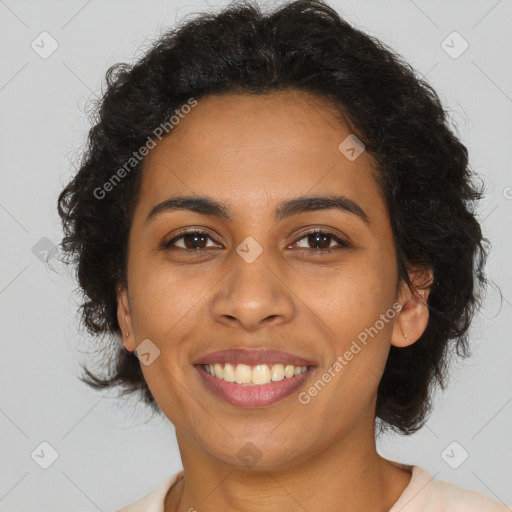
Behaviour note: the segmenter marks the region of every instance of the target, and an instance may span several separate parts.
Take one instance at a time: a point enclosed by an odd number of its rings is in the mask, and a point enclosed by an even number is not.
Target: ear
[[[415,266],[409,273],[409,277],[413,285],[414,291],[404,282],[401,283],[397,302],[400,304],[401,308],[397,314],[392,333],[391,344],[397,347],[403,347],[411,345],[419,339],[427,327],[429,316],[429,310],[427,304],[428,298],[433,281],[433,273],[431,269],[422,267]]]
[[[127,286],[123,284],[117,286],[117,316],[119,325],[121,329],[121,340],[126,349],[132,352],[136,349],[132,317],[131,312],[131,308],[129,300]]]

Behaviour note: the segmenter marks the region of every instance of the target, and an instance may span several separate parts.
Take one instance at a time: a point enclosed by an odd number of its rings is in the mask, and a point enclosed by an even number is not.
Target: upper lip
[[[265,364],[270,365],[282,363],[297,366],[316,366],[312,361],[299,356],[274,349],[247,349],[235,348],[221,350],[209,353],[196,359],[193,363],[194,365],[224,363],[245,364],[249,366],[253,366],[257,364]]]

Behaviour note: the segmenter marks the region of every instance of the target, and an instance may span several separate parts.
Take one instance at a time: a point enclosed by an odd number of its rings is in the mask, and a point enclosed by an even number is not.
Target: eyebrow
[[[354,201],[342,195],[328,195],[326,196],[301,196],[286,200],[279,204],[274,213],[274,219],[277,221],[299,214],[314,211],[335,209],[355,215],[368,225],[370,224],[369,218],[365,211]],[[170,211],[183,210],[195,212],[204,215],[212,216],[228,221],[232,220],[229,205],[207,196],[176,196],[167,199],[153,207],[146,218],[147,223],[161,213]]]

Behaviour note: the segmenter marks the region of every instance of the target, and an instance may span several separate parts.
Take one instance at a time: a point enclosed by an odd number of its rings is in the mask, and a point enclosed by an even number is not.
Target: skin
[[[374,432],[377,389],[391,345],[403,348],[419,339],[428,322],[427,290],[417,297],[399,281],[387,206],[374,177],[375,161],[365,152],[351,162],[337,147],[351,133],[323,100],[295,90],[256,96],[237,94],[206,97],[146,157],[142,186],[130,231],[127,284],[118,287],[118,317],[126,349],[133,351],[143,339],[151,339],[161,353],[149,366],[140,365],[156,402],[175,427],[185,476],[166,496],[165,511],[186,511],[193,507],[201,512],[224,510],[283,512],[301,510],[343,511],[388,511],[409,483],[411,474],[381,458],[376,451]],[[312,359],[317,366],[305,389],[316,381],[349,347],[358,334],[375,323],[397,301],[403,309],[306,405],[299,403],[296,394],[267,407],[251,409],[236,407],[213,395],[202,382],[191,361],[214,350],[229,348],[275,348]],[[276,222],[273,213],[279,202],[302,195],[334,194],[341,194],[356,202],[368,215],[369,225],[352,213],[331,209],[304,212]],[[209,196],[230,205],[231,221],[185,210],[163,212],[146,223],[149,212],[157,204],[174,195]],[[199,255],[196,249],[159,248],[161,242],[170,240],[184,228],[201,228],[210,234],[195,244],[208,249]],[[248,264],[235,250],[250,235],[264,249],[259,258]],[[351,243],[343,248],[331,237],[322,244],[303,234],[320,227]],[[245,466],[236,453],[249,442],[257,447],[260,458],[253,467]],[[319,255],[321,246],[333,251]],[[180,248],[188,240],[175,241]]]

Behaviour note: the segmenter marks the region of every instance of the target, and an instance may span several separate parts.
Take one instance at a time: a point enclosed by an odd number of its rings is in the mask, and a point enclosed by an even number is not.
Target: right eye
[[[192,230],[183,232],[166,242],[162,244],[162,249],[170,249],[172,246],[181,250],[188,250],[199,251],[206,250],[204,243],[206,239],[212,239],[207,232],[198,230]],[[176,245],[176,242],[182,240],[182,246]]]

